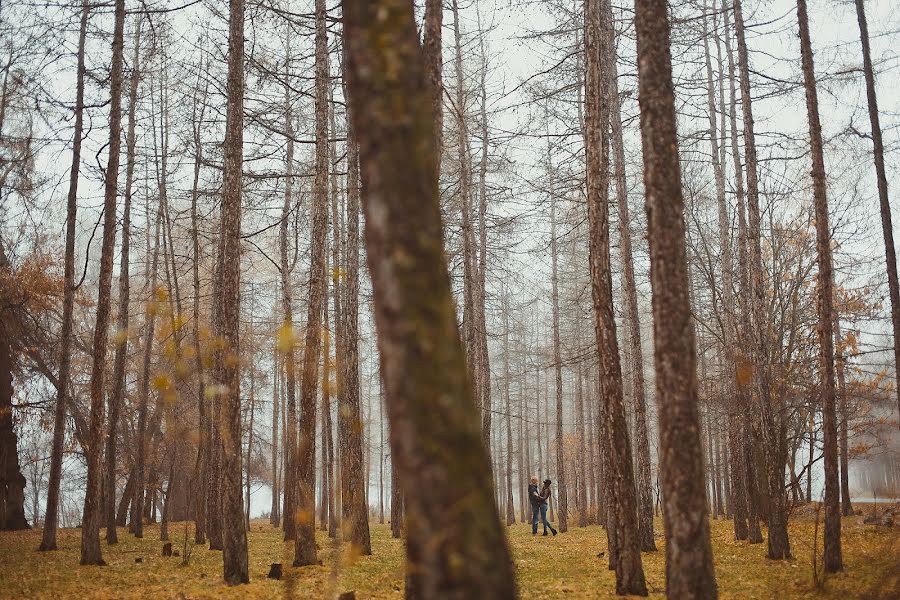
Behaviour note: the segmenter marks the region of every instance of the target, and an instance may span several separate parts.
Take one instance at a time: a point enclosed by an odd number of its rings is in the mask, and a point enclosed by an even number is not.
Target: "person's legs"
[[[532,529],[533,535],[537,533],[538,524],[539,518],[539,506],[532,503]]]
[[[541,506],[541,515],[544,528],[542,534],[547,535],[548,527],[553,536],[557,535],[557,531],[547,519],[546,515],[548,506],[546,503]]]
[[[540,505],[540,513],[541,519],[543,526],[543,534],[547,536],[547,531],[549,524],[547,520],[547,513],[548,505],[545,503]]]

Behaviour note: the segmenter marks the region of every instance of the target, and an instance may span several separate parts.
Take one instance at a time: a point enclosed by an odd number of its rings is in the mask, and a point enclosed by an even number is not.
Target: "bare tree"
[[[704,479],[698,408],[698,386],[696,368],[696,350],[689,297],[689,278],[685,238],[684,209],[677,141],[674,88],[672,78],[669,22],[666,5],[652,0],[635,0],[641,134],[643,151],[654,325],[656,385],[660,443],[660,473],[664,507],[663,514],[666,532],[666,593],[672,598],[716,598],[717,594],[704,487],[697,484]]]
[[[327,49],[326,9],[324,0],[315,0],[315,124],[316,134],[315,157],[315,175],[313,191],[312,244],[311,257],[310,288],[301,384],[301,422],[295,488],[297,492],[297,515],[294,566],[310,565],[317,562],[314,521],[315,451],[317,376],[321,347],[321,329],[325,289],[327,284],[325,251],[327,231],[328,193],[328,162]]]
[[[76,93],[74,116],[74,135],[67,204],[62,330],[60,340],[60,363],[54,419],[54,429],[44,526],[39,550],[44,551],[56,550],[59,506],[59,492],[61,477],[63,446],[65,438],[66,414],[66,403],[70,387],[71,353],[75,289],[74,272],[75,248],[75,232],[77,212],[77,189],[79,176],[83,133],[85,57],[86,36],[90,6],[88,0],[82,0],[77,58]]]
[[[101,250],[96,322],[93,340],[93,358],[90,383],[90,429],[87,453],[87,478],[82,525],[81,565],[104,564],[100,550],[99,533],[103,511],[101,506],[102,460],[102,442],[105,410],[104,399],[104,381],[110,310],[110,295],[116,228],[116,211],[117,187],[121,142],[121,100],[123,79],[125,0],[116,0],[110,76],[110,98],[109,156],[105,176],[104,211],[104,225]]]
[[[753,328],[753,346],[752,359],[759,391],[759,411],[766,458],[766,477],[768,489],[769,517],[768,557],[774,560],[791,558],[787,527],[787,517],[784,496],[784,470],[786,462],[785,426],[780,405],[782,400],[774,396],[771,389],[766,342],[768,323],[764,314],[764,294],[757,159],[749,75],[749,62],[744,30],[741,0],[734,0],[734,16],[737,41],[743,115],[747,181],[748,223],[747,238],[750,250],[749,273],[750,305]]]
[[[838,472],[834,355],[833,270],[825,171],[823,145],[813,56],[807,11],[806,0],[797,0],[797,8],[801,53],[810,137],[813,189],[816,227],[818,272],[817,293],[819,356],[821,379],[821,395],[823,419],[825,491],[824,567],[826,572],[838,572],[842,569],[840,495]]]
[[[221,281],[221,300],[220,319],[223,348],[217,352],[218,366],[222,384],[220,426],[222,435],[223,557],[223,574],[227,584],[249,583],[247,537],[243,514],[241,448],[240,346],[239,342],[241,210],[243,150],[244,50],[244,0],[230,0],[228,64],[222,208]]]
[[[867,21],[865,11],[864,0],[855,0],[858,24],[860,31],[860,40],[863,58],[863,68],[866,84],[867,102],[871,128],[871,134],[882,225],[885,248],[886,267],[891,305],[891,315],[894,343],[895,365],[895,373],[900,374],[900,283],[898,285],[897,262],[894,244],[884,154],[884,149],[877,100],[874,71],[872,62]],[[897,393],[898,411],[900,411],[900,385],[895,386]]]
[[[117,429],[122,402],[124,397],[126,356],[128,345],[130,285],[129,269],[131,226],[131,200],[134,170],[136,159],[135,152],[136,138],[135,129],[137,97],[139,73],[141,18],[135,23],[135,42],[130,81],[129,106],[126,143],[127,149],[126,178],[122,225],[122,240],[120,254],[119,289],[119,303],[117,319],[116,348],[113,370],[113,391],[110,399],[108,435],[106,442],[106,502],[105,511],[107,531],[106,540],[110,545],[118,542],[115,520],[117,439]]]

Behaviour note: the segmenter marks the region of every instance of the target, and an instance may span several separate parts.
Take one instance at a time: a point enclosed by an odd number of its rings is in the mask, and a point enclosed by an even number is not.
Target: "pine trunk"
[[[56,550],[59,506],[59,494],[66,421],[66,404],[70,382],[72,334],[75,290],[74,274],[76,218],[77,214],[77,192],[83,131],[85,56],[85,48],[89,11],[88,0],[83,0],[79,33],[73,147],[67,201],[67,208],[62,329],[60,341],[60,363],[54,421],[54,429],[44,525],[39,550],[44,551]]]
[[[247,536],[244,519],[242,488],[240,362],[239,330],[240,326],[240,263],[243,146],[244,54],[244,0],[230,0],[228,71],[226,90],[226,118],[222,207],[222,242],[220,330],[223,346],[217,353],[217,364],[223,388],[220,396],[220,429],[222,437],[222,456],[223,574],[225,582],[231,585],[249,582]]]
[[[389,419],[392,454],[406,493],[406,510],[411,527],[407,530],[408,598],[513,598],[516,594],[509,554],[492,494],[490,463],[482,438],[474,394],[467,374],[465,357],[456,328],[456,318],[443,244],[435,154],[434,116],[415,24],[413,2],[347,0],[344,4],[344,34],[352,120],[359,140],[367,246]]]
[[[87,477],[82,524],[81,565],[105,564],[101,554],[99,532],[103,515],[100,490],[103,477],[102,468],[102,445],[105,414],[104,385],[111,299],[110,298],[114,248],[116,235],[116,211],[117,187],[121,142],[121,101],[123,80],[125,0],[116,0],[110,74],[110,115],[108,163],[105,174],[103,234],[101,249],[96,320],[93,342],[93,356],[90,381],[90,431],[86,450],[87,460]]]
[[[834,280],[824,158],[824,154],[814,67],[814,61],[810,35],[806,0],[797,0],[797,9],[800,39],[802,68],[805,86],[812,161],[813,194],[817,243],[818,280],[816,285],[818,317],[817,330],[820,350],[819,359],[823,421],[825,489],[824,496],[825,513],[824,528],[824,567],[826,572],[832,573],[842,571],[840,493],[836,415],[836,400],[834,360],[834,336],[833,285]]]
[[[294,566],[317,564],[314,520],[315,498],[315,446],[318,370],[321,348],[321,327],[327,281],[325,252],[327,232],[327,217],[329,200],[328,119],[327,95],[328,91],[326,9],[324,0],[315,0],[315,160],[313,198],[311,265],[309,285],[310,294],[307,319],[301,383],[301,422],[296,475],[296,532]]]
[[[636,0],[635,7],[639,87],[640,121],[643,153],[654,324],[654,354],[660,446],[660,473],[663,501],[663,515],[666,532],[666,594],[672,598],[716,598],[717,594],[705,494],[698,482],[704,481],[702,448],[698,410],[698,386],[696,368],[696,349],[689,298],[689,284],[681,177],[677,144],[675,102],[670,53],[670,28],[666,4],[648,0]]]

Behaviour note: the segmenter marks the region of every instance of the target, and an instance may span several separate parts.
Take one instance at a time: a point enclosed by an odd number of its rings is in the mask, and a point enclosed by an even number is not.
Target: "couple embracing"
[[[546,479],[543,483],[543,487],[539,487],[539,480],[537,476],[532,476],[528,490],[532,511],[532,531],[533,535],[537,535],[537,531],[539,518],[543,524],[543,535],[548,536],[548,528],[554,536],[557,535],[557,531],[550,523],[547,518],[547,513],[548,505],[551,494],[551,479]]]

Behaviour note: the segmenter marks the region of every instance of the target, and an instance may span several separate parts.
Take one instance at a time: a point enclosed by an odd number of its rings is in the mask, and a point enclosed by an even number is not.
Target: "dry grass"
[[[324,598],[334,591],[355,590],[358,598],[397,598],[402,596],[403,552],[402,542],[392,539],[387,525],[372,525],[374,556],[357,558],[341,553],[338,576],[333,578],[334,552],[332,543],[324,534],[319,538],[322,566],[286,569],[286,579],[279,581],[265,579],[271,562],[291,565],[293,545],[282,542],[280,533],[261,521],[253,523],[250,535],[250,585],[227,588],[221,581],[221,554],[197,547],[186,567],[178,557],[162,558],[157,527],[149,527],[143,541],[122,533],[120,545],[103,548],[108,567],[78,567],[80,530],[60,530],[60,551],[49,553],[36,553],[41,534],[36,531],[0,534],[0,598],[277,598]],[[811,570],[813,523],[812,516],[794,518],[790,530],[794,561],[774,562],[764,559],[765,546],[733,541],[729,521],[713,521],[712,530],[720,597],[737,599],[802,598],[847,598],[876,599],[900,598],[900,531],[862,525],[862,517],[845,518],[843,534],[845,572],[828,577],[823,590],[814,589]],[[577,528],[556,537],[531,537],[529,526],[521,524],[508,528],[522,598],[614,598],[614,576],[598,553],[606,551],[605,534],[599,527]],[[664,596],[664,547],[659,538],[659,552],[642,555],[651,598]],[[173,547],[181,551],[184,529],[180,524],[171,527]]]

